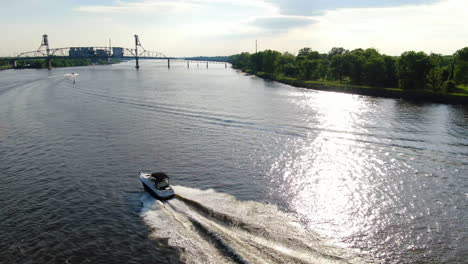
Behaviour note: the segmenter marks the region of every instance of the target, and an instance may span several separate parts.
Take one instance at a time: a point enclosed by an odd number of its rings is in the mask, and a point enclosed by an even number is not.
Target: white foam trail
[[[72,79],[79,76],[79,74],[77,73],[70,73],[72,74],[67,74],[55,76],[49,76],[48,79],[61,78],[65,77],[71,79]]]
[[[159,239],[167,239],[170,246],[182,249],[182,260],[187,263],[353,263],[363,263],[364,261],[351,252],[329,245],[316,234],[303,228],[293,217],[279,210],[274,206],[251,201],[240,201],[229,195],[210,190],[201,190],[178,186],[174,186],[177,195],[174,199],[164,202],[153,199],[148,193],[142,197],[143,207],[141,214],[146,224],[151,227],[153,237]]]
[[[183,249],[184,253],[181,259],[186,263],[214,263],[229,263],[227,259],[210,243],[201,237],[187,218],[181,217],[166,205],[161,202],[156,200],[146,193],[142,198],[143,206],[144,206],[141,214],[144,219],[145,223],[149,225],[152,229],[152,236],[155,238],[169,239],[168,242],[170,246]]]
[[[73,78],[79,76],[79,74],[77,73],[73,73],[69,74],[64,74],[64,78],[65,77]]]

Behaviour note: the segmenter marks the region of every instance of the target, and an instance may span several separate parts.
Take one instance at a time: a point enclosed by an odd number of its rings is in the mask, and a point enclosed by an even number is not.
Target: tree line
[[[0,59],[0,70],[5,69],[11,68],[11,64],[8,60],[2,59]]]
[[[326,54],[314,51],[310,48],[300,49],[297,56],[288,52],[282,53],[272,50],[267,50],[251,54],[246,52],[228,57],[234,68],[255,74],[259,73],[294,78],[306,81],[332,81],[349,84],[370,86],[420,90],[427,89],[439,92],[445,91],[454,92],[457,85],[468,85],[468,46],[449,56],[444,56],[439,54],[410,51],[403,53],[400,57],[384,55],[372,48],[366,49],[357,49],[350,51],[343,48],[333,48]]]

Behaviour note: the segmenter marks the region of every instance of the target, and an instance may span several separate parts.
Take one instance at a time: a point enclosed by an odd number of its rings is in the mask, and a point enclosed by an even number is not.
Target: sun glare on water
[[[302,98],[296,102],[302,107],[309,108],[316,112],[315,119],[306,120],[311,129],[306,138],[295,138],[290,140],[291,147],[281,155],[273,165],[270,172],[275,183],[273,186],[280,185],[285,195],[289,196],[289,206],[303,218],[312,229],[318,230],[324,235],[332,237],[341,236],[349,236],[362,231],[363,222],[370,221],[364,218],[367,203],[363,203],[361,199],[368,199],[373,195],[369,192],[372,188],[371,176],[368,168],[376,162],[372,149],[367,149],[366,144],[359,141],[359,135],[366,132],[363,123],[366,121],[360,118],[363,111],[373,111],[371,107],[357,96],[334,93],[321,93],[307,98]]]

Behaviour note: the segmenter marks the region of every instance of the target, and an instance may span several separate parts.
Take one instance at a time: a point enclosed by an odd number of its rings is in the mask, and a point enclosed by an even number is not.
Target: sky
[[[272,49],[295,54],[303,47],[309,47],[320,52],[327,52],[333,47],[343,47],[350,50],[357,48],[375,48],[384,54],[397,55],[409,50],[431,52],[448,55],[468,45],[468,0],[281,0],[75,0],[0,0],[1,11],[0,46],[0,56],[14,55],[21,52],[36,50],[40,46],[42,34],[48,34],[51,48],[82,46],[107,46],[110,38],[113,46],[134,47],[133,35],[138,34],[143,47],[148,50],[161,52],[167,56],[175,57],[186,56],[223,56],[244,52],[255,52],[255,40],[258,40],[258,50]]]

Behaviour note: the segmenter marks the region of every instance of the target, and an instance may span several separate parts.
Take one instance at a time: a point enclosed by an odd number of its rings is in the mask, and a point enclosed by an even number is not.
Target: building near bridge
[[[94,57],[95,55],[95,53],[94,48],[90,47],[71,47],[69,51],[69,57]]]
[[[110,55],[108,50],[102,49],[96,49],[95,52],[95,56],[100,57],[109,57]]]
[[[124,49],[120,47],[113,47],[112,50],[112,57],[118,58],[122,58],[124,55]]]
[[[104,49],[106,48],[100,49],[96,49],[92,47],[71,47],[69,51],[69,57],[87,58],[98,57],[110,57],[110,49]]]

